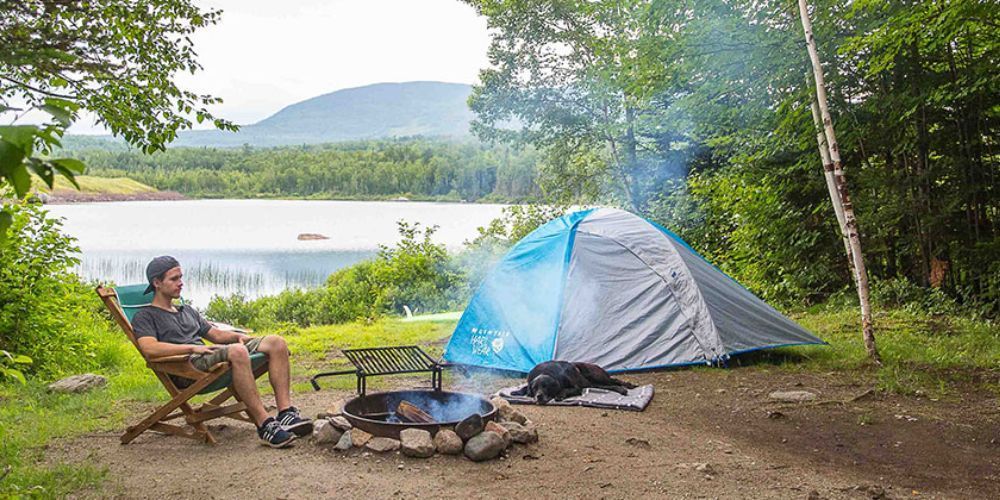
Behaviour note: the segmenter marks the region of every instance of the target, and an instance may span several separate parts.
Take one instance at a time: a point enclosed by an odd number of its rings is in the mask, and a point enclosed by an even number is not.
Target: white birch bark
[[[849,257],[854,265],[855,280],[861,308],[863,341],[869,357],[877,364],[882,363],[876,346],[869,295],[868,277],[862,251],[857,222],[850,199],[842,165],[832,119],[828,109],[824,75],[817,49],[808,10],[807,0],[799,0],[799,9],[807,46],[813,70],[816,89],[816,100],[822,121],[827,147],[833,166],[833,174],[845,220],[845,227],[851,250]]]

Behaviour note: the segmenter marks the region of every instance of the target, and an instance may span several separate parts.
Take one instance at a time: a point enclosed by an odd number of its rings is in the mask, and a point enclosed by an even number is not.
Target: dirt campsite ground
[[[366,454],[361,450],[338,452],[302,441],[290,450],[273,450],[259,445],[250,425],[237,422],[215,426],[221,444],[212,446],[149,432],[127,446],[118,445],[118,433],[91,434],[50,447],[48,456],[55,460],[92,462],[108,467],[108,481],[102,492],[78,492],[78,496],[107,496],[135,498],[521,498],[1000,498],[1000,407],[995,394],[983,393],[943,399],[875,393],[836,374],[790,373],[763,368],[727,370],[685,370],[628,376],[633,382],[655,384],[656,396],[646,411],[639,413],[563,407],[519,407],[539,426],[540,443],[512,448],[504,459],[478,464],[459,457],[408,458],[398,454]],[[298,405],[309,414],[316,414],[337,398],[351,395],[343,390],[296,394]],[[800,389],[815,392],[820,398],[810,403],[777,403],[767,399],[770,391]],[[421,379],[395,379],[400,388],[420,385]],[[464,381],[456,376],[450,387],[461,387]],[[497,389],[512,380],[493,380]],[[136,407],[137,415],[150,408]]]

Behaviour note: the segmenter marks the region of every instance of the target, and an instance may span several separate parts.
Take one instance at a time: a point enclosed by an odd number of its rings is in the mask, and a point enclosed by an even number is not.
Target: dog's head
[[[540,404],[545,404],[549,401],[558,397],[561,390],[561,384],[554,378],[548,375],[540,375],[532,380],[530,385],[531,392],[534,396],[536,401]]]

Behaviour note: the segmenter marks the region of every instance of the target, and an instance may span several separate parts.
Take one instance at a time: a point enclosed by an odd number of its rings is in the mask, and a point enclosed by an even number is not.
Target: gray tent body
[[[542,228],[525,238],[529,249],[534,234],[539,245],[566,245],[560,268],[554,269],[515,247],[486,279],[457,326],[444,357],[453,362],[527,372],[534,364],[551,359],[591,362],[613,371],[639,370],[670,366],[722,362],[732,355],[753,350],[793,345],[824,343],[703,259],[676,235],[649,221],[617,209],[596,209],[569,215],[548,224],[561,223],[555,230]],[[555,288],[557,309],[550,322],[544,311],[547,303],[537,284],[553,278],[560,280]],[[525,323],[521,315],[532,304],[542,320]],[[485,344],[493,349],[470,349]],[[568,231],[568,238],[555,238]],[[558,249],[547,254],[559,255]]]

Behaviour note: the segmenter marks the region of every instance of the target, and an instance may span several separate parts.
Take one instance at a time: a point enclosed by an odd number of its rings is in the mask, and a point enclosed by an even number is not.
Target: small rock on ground
[[[92,389],[105,386],[107,383],[107,379],[99,375],[87,373],[85,374],[77,375],[62,379],[47,386],[50,391],[64,393],[78,393],[85,392]]]
[[[498,415],[502,421],[512,421],[523,425],[527,421],[527,417],[525,416],[511,405],[509,404],[498,408]]]
[[[463,450],[463,442],[459,436],[453,431],[449,429],[441,429],[434,437],[434,441],[437,451],[442,454],[453,455],[460,454]]]
[[[786,402],[798,402],[811,401],[817,398],[817,394],[807,391],[774,391],[769,394],[768,397],[775,400]]]
[[[332,404],[326,409],[317,414],[317,420],[336,416],[342,415],[344,406],[346,403],[346,399],[341,399],[336,401]]]
[[[490,431],[485,431],[473,437],[465,444],[464,451],[465,456],[471,460],[477,462],[488,460],[495,458],[505,449],[505,444],[503,438],[497,433]]]
[[[526,427],[515,422],[502,422],[498,424],[508,430],[511,436],[512,441],[516,443],[523,444],[533,443],[538,441],[538,435],[537,430],[533,427]]]
[[[329,418],[330,424],[342,431],[347,431],[353,428],[352,424],[345,418],[341,416],[335,416]]]
[[[360,429],[352,429],[351,433],[352,441],[353,446],[358,447],[363,447],[372,439],[372,435]]]
[[[352,434],[353,430],[350,430],[343,433],[341,437],[335,445],[334,448],[341,451],[346,451],[351,449],[353,444]]]
[[[484,427],[484,423],[480,414],[472,414],[457,424],[455,428],[455,432],[463,441],[467,441],[483,431]]]
[[[513,441],[510,431],[504,427],[495,422],[491,421],[486,423],[484,430],[494,432],[501,436],[505,443],[505,448],[510,447]]]
[[[411,428],[400,431],[400,449],[403,454],[411,457],[422,458],[428,458],[434,455],[435,449],[434,443],[429,432],[422,429]]]
[[[400,441],[395,439],[382,437],[373,437],[364,445],[368,449],[377,452],[386,452],[398,450],[400,447]]]
[[[313,443],[317,445],[321,445],[337,443],[341,439],[343,432],[335,427],[327,420],[320,420],[315,423],[312,438]]]

